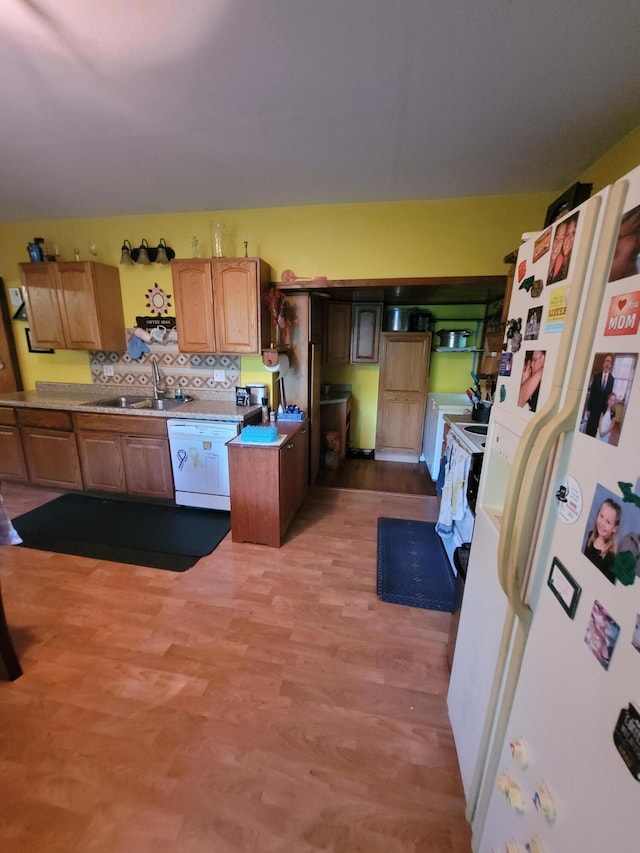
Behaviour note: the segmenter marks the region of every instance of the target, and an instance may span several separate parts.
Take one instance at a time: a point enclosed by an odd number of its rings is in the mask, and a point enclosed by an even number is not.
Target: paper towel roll
[[[266,370],[271,373],[280,373],[282,378],[289,370],[290,365],[288,356],[284,353],[280,353],[278,357],[278,361],[277,365],[271,366],[265,365]]]

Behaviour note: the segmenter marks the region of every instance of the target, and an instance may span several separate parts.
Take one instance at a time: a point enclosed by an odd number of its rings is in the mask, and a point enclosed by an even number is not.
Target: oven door
[[[467,481],[467,489],[466,493],[468,505],[472,513],[475,514],[476,503],[484,454],[476,453],[472,454]]]

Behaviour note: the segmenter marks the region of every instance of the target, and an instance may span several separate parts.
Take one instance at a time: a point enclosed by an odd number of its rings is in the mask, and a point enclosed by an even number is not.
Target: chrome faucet
[[[153,394],[153,398],[157,400],[163,395],[164,395],[164,391],[159,389],[160,381],[160,375],[157,360],[154,356],[151,360],[152,370]]]

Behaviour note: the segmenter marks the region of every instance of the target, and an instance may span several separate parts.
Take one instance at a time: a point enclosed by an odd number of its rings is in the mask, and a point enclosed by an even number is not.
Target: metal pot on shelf
[[[468,329],[459,329],[455,330],[441,330],[434,333],[440,338],[440,346],[452,349],[456,349],[465,348],[468,343],[468,339],[471,333]]]
[[[384,308],[383,331],[395,332],[402,331],[408,331],[409,327],[409,317],[410,309],[401,307],[389,306]]]

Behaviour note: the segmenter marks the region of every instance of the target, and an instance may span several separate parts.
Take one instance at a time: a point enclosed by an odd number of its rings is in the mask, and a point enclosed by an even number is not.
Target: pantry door
[[[431,332],[386,332],[382,334],[381,346],[376,435],[375,458],[382,461],[418,462],[421,451],[427,392],[431,342]]]

